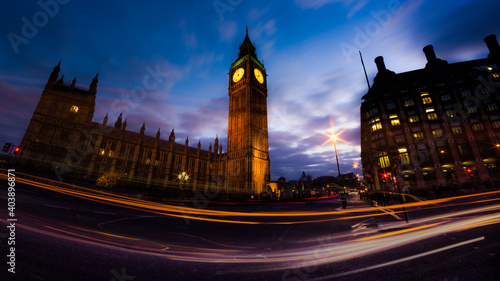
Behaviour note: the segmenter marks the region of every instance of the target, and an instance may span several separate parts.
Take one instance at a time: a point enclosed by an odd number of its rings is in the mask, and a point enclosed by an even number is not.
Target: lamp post
[[[183,190],[182,186],[183,184],[183,183],[187,182],[188,178],[189,180],[189,175],[184,171],[178,175],[178,177],[180,184],[181,190]]]
[[[353,166],[355,169],[356,183],[356,187],[360,186],[359,185],[359,177],[357,169],[358,168],[358,164],[356,161],[353,165]]]
[[[338,157],[336,144],[338,137],[333,131],[331,136],[332,137],[330,137],[334,145],[335,154],[337,166],[338,172],[338,176],[340,176],[340,170]]]
[[[338,137],[345,131],[343,129],[340,133],[335,133],[335,132],[332,125],[331,129],[331,133],[330,134],[322,133],[324,135],[330,138],[322,144],[325,144],[330,141],[333,142],[335,153],[337,168],[338,172],[338,176],[340,176],[340,170],[338,156],[337,149],[336,145],[337,141],[341,141],[345,142],[346,141]]]

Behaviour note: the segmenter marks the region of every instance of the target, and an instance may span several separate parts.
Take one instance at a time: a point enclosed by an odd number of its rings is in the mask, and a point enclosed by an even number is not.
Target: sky
[[[121,112],[127,120],[127,130],[139,132],[142,122],[146,124],[146,134],[154,137],[159,127],[166,140],[171,130],[175,128],[176,142],[182,143],[189,136],[190,146],[196,147],[199,140],[206,151],[217,135],[226,153],[228,110],[228,73],[231,62],[238,57],[238,47],[245,38],[245,27],[267,72],[269,145],[272,181],[282,176],[290,180],[299,179],[303,171],[312,176],[337,175],[334,147],[325,135],[334,129],[343,141],[336,142],[341,173],[356,172],[352,164],[360,161],[360,112],[361,98],[368,90],[358,51],[362,53],[370,83],[376,74],[375,57],[383,55],[387,68],[398,73],[424,68],[426,60],[421,48],[433,44],[436,56],[450,63],[487,57],[488,50],[483,40],[487,35],[500,33],[497,17],[500,12],[500,2],[471,0],[435,1],[413,0],[406,1],[332,0],[256,1],[243,0],[177,1],[111,1],[42,0],[38,1],[5,1],[0,12],[1,41],[0,48],[0,142],[20,143],[52,69],[60,60],[65,83],[76,77],[76,86],[87,88],[95,74],[99,73],[94,121],[101,123],[107,113],[112,125]]]

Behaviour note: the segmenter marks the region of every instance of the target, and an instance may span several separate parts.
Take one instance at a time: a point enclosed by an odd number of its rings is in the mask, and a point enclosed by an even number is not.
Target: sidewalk
[[[350,196],[346,196],[347,203],[345,209],[341,208],[343,207],[341,206],[335,209],[339,211],[342,210],[362,209],[363,209],[372,207],[370,203],[370,202],[364,200],[360,200],[358,195],[352,195]],[[341,203],[341,199],[339,196],[338,200],[336,197],[335,201],[336,199],[340,203]]]

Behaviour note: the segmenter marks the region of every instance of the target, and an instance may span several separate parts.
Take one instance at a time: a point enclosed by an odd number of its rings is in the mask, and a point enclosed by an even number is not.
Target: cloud
[[[227,42],[231,42],[236,35],[239,34],[239,29],[237,24],[235,21],[227,20],[222,22],[218,23],[217,27],[221,40]]]

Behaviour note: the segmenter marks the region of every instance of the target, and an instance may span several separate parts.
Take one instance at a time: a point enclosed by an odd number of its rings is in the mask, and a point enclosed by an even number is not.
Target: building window
[[[392,110],[396,108],[396,106],[394,102],[388,102],[387,104],[387,108],[388,110]]]
[[[432,131],[433,137],[442,137],[444,133],[443,129],[436,129]]]
[[[461,134],[462,132],[462,128],[459,126],[454,126],[456,127],[452,127],[452,133],[455,134]]]
[[[412,116],[408,116],[408,120],[410,123],[414,123],[419,121],[419,119],[418,115],[410,115]]]
[[[498,110],[498,105],[495,103],[488,103],[486,107],[487,111],[491,111]]]
[[[382,129],[382,126],[380,122],[372,124],[372,132],[373,132],[377,130]]]
[[[445,110],[447,111],[445,112],[447,117],[449,118],[453,118],[455,115],[455,110],[451,109],[447,109],[449,110]]]
[[[75,113],[77,113],[79,109],[79,107],[75,105],[72,105],[70,109],[70,112]]]
[[[404,135],[396,135],[395,138],[396,143],[401,143],[405,142],[405,138]],[[500,126],[500,122],[499,120],[499,124]]]
[[[477,107],[475,106],[470,106],[466,107],[466,113],[468,114],[472,114],[477,112]]]
[[[475,123],[471,124],[471,126],[473,131],[477,131],[484,130],[484,126],[483,123]]]
[[[427,114],[428,120],[437,120],[437,114],[434,112],[429,113]]]
[[[421,93],[421,95],[423,104],[428,104],[432,103],[432,101],[431,97],[430,97],[428,92],[425,92]]]
[[[460,91],[461,95],[463,98],[466,97],[470,96],[471,94],[469,89],[461,89]]]
[[[374,114],[378,113],[378,109],[377,108],[374,108],[370,109],[367,113],[367,117],[369,117]]]
[[[370,120],[369,123],[373,125],[371,125],[372,132],[376,131],[377,130],[382,129],[382,124],[381,126],[380,118],[374,118]]]
[[[424,137],[424,136],[423,132],[417,132],[413,133],[413,138],[417,140],[425,138]]]
[[[400,121],[397,115],[398,114],[392,114],[389,116],[391,123],[392,126],[396,126],[400,125]]]
[[[389,166],[390,166],[390,162],[386,152],[380,152],[379,155],[379,168],[385,168]]]
[[[432,103],[432,99],[429,97],[423,97],[422,100],[423,104],[428,104]]]
[[[413,106],[414,104],[414,103],[413,99],[405,99],[404,102],[404,107],[406,107]]]
[[[500,128],[500,120],[494,120],[496,121],[492,121],[492,124],[493,128],[497,129]]]
[[[406,165],[410,164],[410,159],[406,148],[399,148],[398,150],[400,158],[401,165]]]
[[[451,100],[451,96],[449,94],[445,94],[441,96],[441,100],[443,101],[447,101]]]

